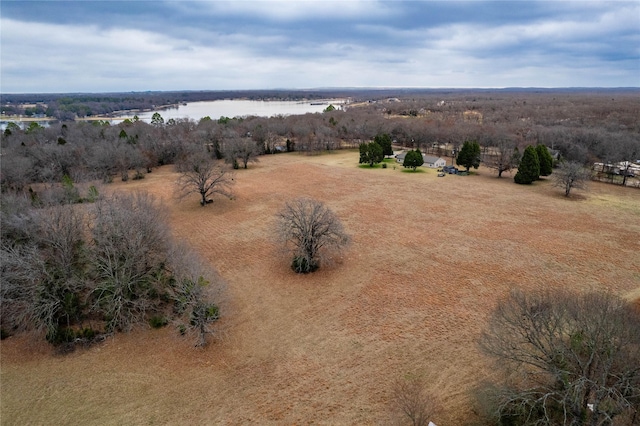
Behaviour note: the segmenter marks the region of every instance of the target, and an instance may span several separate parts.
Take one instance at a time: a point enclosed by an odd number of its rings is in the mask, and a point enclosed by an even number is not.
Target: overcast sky
[[[1,0],[1,58],[0,93],[65,92],[103,92],[165,90],[212,90],[345,87],[496,88],[503,87],[640,87],[640,2],[558,1],[463,1],[252,1],[21,1]]]

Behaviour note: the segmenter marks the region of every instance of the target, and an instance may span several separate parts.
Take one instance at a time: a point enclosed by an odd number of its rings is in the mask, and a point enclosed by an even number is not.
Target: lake
[[[138,119],[149,123],[154,113],[159,112],[165,122],[170,119],[188,118],[197,121],[206,116],[216,120],[223,116],[232,118],[237,117],[251,116],[270,117],[278,115],[299,115],[309,113],[321,113],[330,103],[338,109],[345,103],[345,99],[333,99],[318,101],[263,101],[241,100],[226,100],[195,102],[185,104],[175,108],[170,108],[161,110],[138,113]]]
[[[181,105],[176,108],[168,108],[160,110],[135,113],[126,111],[121,117],[100,118],[96,117],[88,119],[103,119],[113,124],[117,124],[128,118],[132,118],[135,114],[142,121],[150,123],[152,117],[155,112],[160,113],[164,120],[185,118],[197,121],[206,116],[216,120],[223,116],[232,118],[237,117],[251,116],[270,117],[278,115],[300,115],[308,113],[320,113],[331,104],[338,109],[348,101],[344,99],[327,99],[314,101],[263,101],[241,100],[225,100],[194,102]],[[4,131],[8,121],[0,121],[0,130]],[[44,126],[49,126],[49,121],[29,120],[35,121]],[[17,120],[18,124],[25,128],[29,123],[25,121]]]

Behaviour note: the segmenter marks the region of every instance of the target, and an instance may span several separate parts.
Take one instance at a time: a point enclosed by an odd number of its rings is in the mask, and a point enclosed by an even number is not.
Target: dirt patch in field
[[[170,166],[156,170],[141,181],[112,184],[110,191],[147,191],[159,198],[169,213],[174,233],[194,246],[222,275],[229,286],[217,338],[206,350],[196,350],[172,329],[142,330],[108,339],[104,344],[63,356],[53,356],[45,345],[28,337],[13,337],[1,343],[2,424],[179,424],[393,424],[398,421],[390,406],[391,382],[408,373],[424,375],[443,408],[432,420],[438,424],[460,424],[474,417],[470,392],[475,384],[492,375],[474,343],[497,299],[515,288],[563,287],[580,290],[605,289],[621,295],[638,295],[640,276],[640,193],[633,189],[594,183],[581,200],[568,201],[546,180],[530,186],[516,186],[510,176],[499,179],[483,168],[468,176],[437,177],[435,169],[418,174],[402,173],[400,168],[358,169],[356,151],[316,156],[289,154],[261,157],[260,162],[237,172],[234,200],[220,199],[202,209],[196,195],[179,203],[173,195],[176,176]],[[278,253],[272,239],[273,217],[287,199],[303,195],[323,200],[340,216],[354,240],[344,255],[312,275],[295,275]]]

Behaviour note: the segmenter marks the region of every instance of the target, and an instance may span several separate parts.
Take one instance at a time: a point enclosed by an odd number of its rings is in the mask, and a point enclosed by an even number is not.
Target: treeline
[[[569,160],[587,163],[598,161],[610,162],[627,160],[634,161],[640,154],[640,122],[636,119],[640,111],[639,91],[566,93],[545,92],[541,93],[471,93],[463,96],[445,97],[428,103],[419,98],[409,99],[398,102],[373,102],[370,107],[384,114],[408,118],[408,124],[397,126],[391,133],[392,137],[406,145],[430,150],[432,141],[450,144],[459,149],[465,140],[476,140],[485,151],[507,140],[522,150],[525,146],[543,144],[553,150],[558,150],[563,157]]]
[[[522,152],[527,145],[544,145],[556,155],[569,161],[587,164],[637,160],[640,156],[640,97],[634,92],[580,93],[492,93],[434,94],[404,99],[385,99],[349,105],[346,109],[294,116],[215,118],[206,117],[198,121],[182,119],[164,121],[159,113],[152,123],[126,121],[115,126],[105,122],[60,122],[44,127],[32,123],[25,130],[10,122],[2,135],[2,174],[0,183],[3,191],[26,191],[30,184],[58,182],[67,174],[75,183],[99,178],[107,182],[115,176],[140,178],[157,166],[174,163],[193,150],[207,150],[217,158],[226,158],[236,166],[252,160],[258,155],[297,150],[311,153],[342,148],[355,148],[381,134],[388,134],[395,144],[437,155],[450,155],[459,151],[466,140],[479,143],[485,164],[497,163],[502,153],[510,155],[516,147]]]

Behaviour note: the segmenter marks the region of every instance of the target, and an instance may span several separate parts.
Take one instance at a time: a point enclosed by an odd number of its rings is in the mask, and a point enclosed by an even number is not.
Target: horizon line
[[[495,91],[524,90],[528,91],[535,90],[549,91],[560,90],[599,90],[603,91],[610,90],[640,90],[640,86],[559,86],[555,87],[535,86],[516,86],[494,87],[435,87],[413,86],[346,86],[342,87],[289,88],[238,89],[183,89],[161,90],[133,90],[111,91],[83,91],[61,92],[4,92],[0,91],[0,97],[7,95],[74,95],[97,94],[133,94],[156,93],[198,93],[196,92],[204,93],[209,92],[213,93],[236,92],[257,92],[270,91],[285,92],[290,91],[294,92],[351,91],[391,91],[395,90],[400,91],[414,90],[419,91]]]

